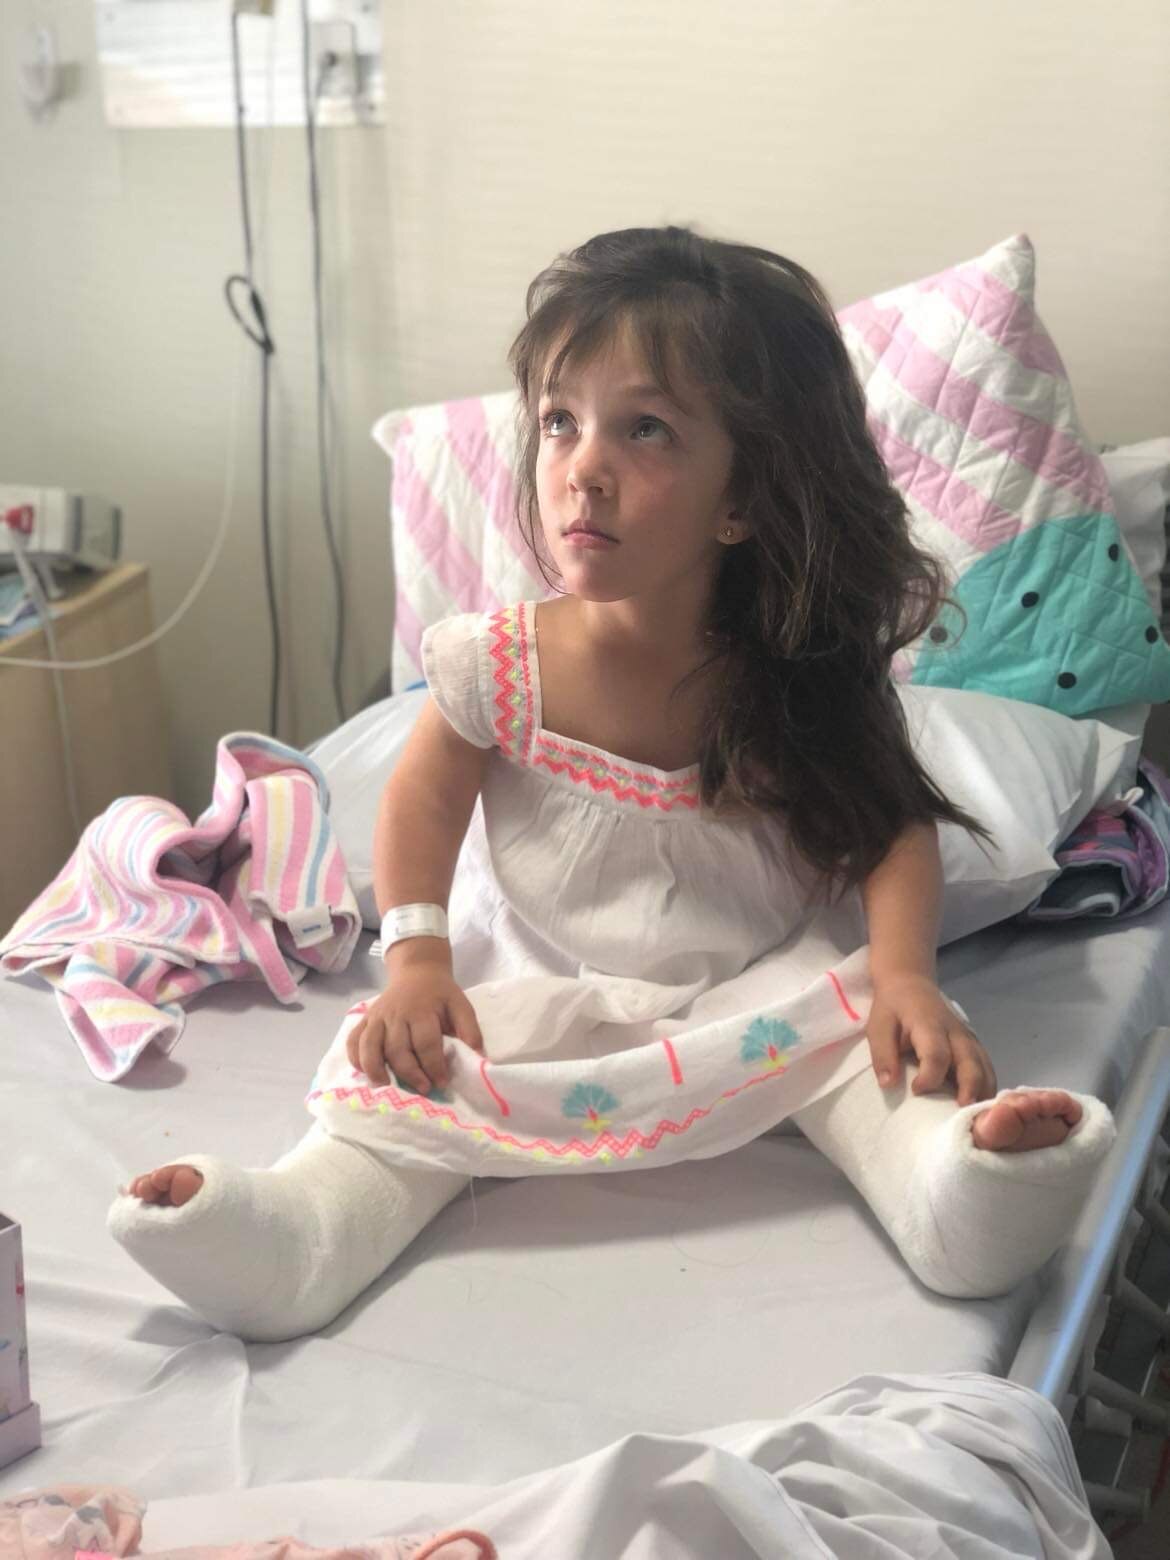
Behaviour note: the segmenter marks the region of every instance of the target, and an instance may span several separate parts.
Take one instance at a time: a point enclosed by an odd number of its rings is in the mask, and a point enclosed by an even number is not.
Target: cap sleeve
[[[474,746],[486,749],[497,745],[490,715],[490,692],[486,661],[486,622],[481,614],[465,614],[441,621],[425,630],[421,642],[422,667],[430,695],[445,718],[457,733]]]

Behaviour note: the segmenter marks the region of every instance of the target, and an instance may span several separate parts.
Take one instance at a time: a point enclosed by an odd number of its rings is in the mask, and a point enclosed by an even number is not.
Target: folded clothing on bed
[[[1137,783],[1122,803],[1092,810],[1054,853],[1061,872],[1018,918],[1023,920],[1059,921],[1077,918],[1126,918],[1142,913],[1160,902],[1170,890],[1170,777],[1145,756],[1138,763]]]
[[[319,767],[303,753],[262,735],[237,732],[218,742],[213,799],[194,825],[174,803],[155,797],[122,797],[88,825],[67,865],[0,941],[0,975],[38,974],[53,986],[67,1024],[94,1075],[107,1082],[123,1077],[151,1041],[169,1051],[182,1034],[185,1001],[223,981],[262,979],[279,1002],[291,1002],[308,966],[332,972],[347,966],[360,930],[360,916],[328,814],[328,787]]]

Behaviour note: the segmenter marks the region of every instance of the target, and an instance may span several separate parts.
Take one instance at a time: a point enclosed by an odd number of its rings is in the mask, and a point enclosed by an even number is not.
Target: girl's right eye
[[[558,419],[567,419],[568,414],[560,410],[553,410],[543,414],[539,420],[541,432],[555,436],[564,430],[557,425]]]

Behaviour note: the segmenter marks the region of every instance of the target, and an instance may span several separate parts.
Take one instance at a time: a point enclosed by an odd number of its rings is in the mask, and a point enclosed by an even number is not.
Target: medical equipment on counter
[[[0,515],[27,508],[31,517],[30,529],[26,532],[25,551],[38,567],[44,562],[59,565],[81,564],[93,568],[107,568],[120,558],[122,535],[122,509],[99,496],[72,492],[61,488],[0,484]],[[15,549],[9,528],[0,526],[0,567],[15,566]],[[54,591],[46,588],[52,598]]]
[[[68,804],[75,835],[79,838],[82,831],[82,820],[78,797],[72,741],[61,673],[58,664],[59,658],[50,599],[56,599],[61,593],[43,556],[32,558],[30,547],[36,533],[36,511],[31,503],[0,507],[6,525],[0,529],[0,538],[14,559],[29,598],[34,604],[47,641],[53,666],[52,675],[57,716],[62,742]]]

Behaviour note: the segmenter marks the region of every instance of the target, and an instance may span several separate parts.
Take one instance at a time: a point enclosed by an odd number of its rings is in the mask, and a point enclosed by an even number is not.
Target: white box
[[[30,1399],[21,1233],[19,1224],[0,1213],[0,1468],[41,1445],[39,1408]]]
[[[58,565],[80,564],[97,569],[109,568],[120,557],[122,517],[120,509],[100,496],[69,491],[57,488],[25,486],[0,482],[0,565],[15,567],[14,550],[8,526],[3,523],[3,515],[13,509],[28,507],[33,510],[33,529],[25,542],[28,554]]]

